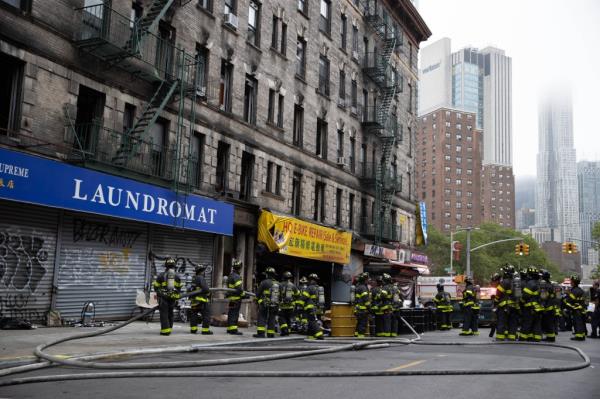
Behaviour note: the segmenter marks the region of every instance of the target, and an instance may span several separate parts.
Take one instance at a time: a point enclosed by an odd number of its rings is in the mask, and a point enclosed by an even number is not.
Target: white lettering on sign
[[[86,190],[85,183],[82,179],[73,179],[74,184],[73,189],[73,194],[71,198],[79,201],[92,202],[116,208],[121,207],[147,213],[155,213],[162,216],[167,216],[189,220],[207,224],[215,224],[215,220],[217,216],[217,209],[203,207],[199,207],[175,200],[170,201],[161,197],[155,197],[145,193],[133,192],[127,189],[99,184],[94,188]],[[140,195],[142,200],[140,205]]]
[[[18,177],[29,178],[29,169],[27,168],[22,167],[10,164],[0,163],[0,173],[6,174]]]

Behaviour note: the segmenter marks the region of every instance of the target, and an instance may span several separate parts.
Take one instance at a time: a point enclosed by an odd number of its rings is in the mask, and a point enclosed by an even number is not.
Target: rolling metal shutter
[[[161,257],[169,256],[177,258],[178,270],[181,274],[188,273],[192,277],[194,273],[194,267],[186,261],[188,258],[195,263],[204,263],[210,266],[205,273],[205,277],[210,287],[212,284],[212,273],[214,246],[214,236],[216,235],[189,230],[182,230],[156,226],[152,230],[152,240],[151,249],[153,253]],[[161,261],[155,260],[156,271],[160,273],[164,270]],[[183,268],[184,264],[185,259],[185,269]]]
[[[45,320],[46,313],[50,308],[55,259],[58,224],[58,213],[56,209],[0,200],[0,268],[0,317],[18,318],[33,322],[40,322]]]
[[[123,220],[66,212],[63,221],[56,307],[63,317],[79,319],[83,305],[88,301],[94,301],[97,319],[119,319],[128,318],[135,307],[136,290],[144,288],[146,272],[147,246],[147,225]]]

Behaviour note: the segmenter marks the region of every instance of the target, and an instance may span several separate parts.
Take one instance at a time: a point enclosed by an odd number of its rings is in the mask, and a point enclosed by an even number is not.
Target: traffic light
[[[527,244],[523,244],[523,254],[526,256],[530,255],[529,254],[529,245]]]
[[[564,242],[562,245],[562,249],[563,253],[570,254],[572,254],[577,253],[578,249],[576,244],[572,242]]]
[[[515,255],[519,256],[523,256],[524,250],[524,245],[522,244],[516,244],[515,247]]]

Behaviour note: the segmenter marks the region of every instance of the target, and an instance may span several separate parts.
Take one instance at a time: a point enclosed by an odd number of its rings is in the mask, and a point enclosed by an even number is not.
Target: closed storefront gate
[[[95,304],[96,317],[104,319],[121,319],[129,317],[135,306],[136,290],[144,288],[146,276],[148,225],[117,219],[66,212],[63,221],[58,274],[58,288],[56,296],[56,307],[64,318],[79,318],[84,304],[90,300]]]
[[[188,259],[197,264],[203,263],[210,266],[205,273],[205,277],[209,286],[212,286],[212,279],[214,244],[214,234],[204,233],[191,230],[180,230],[158,226],[153,226],[152,230],[151,249],[152,253],[157,257],[162,258],[168,256],[175,258],[177,262],[177,269],[183,280],[186,273],[192,276],[195,274],[194,267],[188,260]],[[164,271],[164,261],[154,259],[154,269],[153,274]]]
[[[0,317],[15,318],[38,323],[44,320],[45,316],[51,305],[51,297],[54,269],[58,221],[58,210],[0,200],[0,272]]]

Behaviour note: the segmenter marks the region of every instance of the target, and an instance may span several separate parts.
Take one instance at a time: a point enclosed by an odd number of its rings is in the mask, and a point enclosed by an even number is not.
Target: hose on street
[[[262,340],[248,340],[232,342],[161,348],[143,348],[68,358],[47,354],[44,350],[58,344],[73,340],[97,336],[114,331],[144,317],[156,309],[152,308],[120,324],[104,329],[61,338],[38,346],[33,353],[45,362],[0,370],[0,376],[39,369],[57,364],[74,367],[99,369],[144,369],[137,371],[119,371],[47,375],[17,378],[0,381],[0,386],[16,385],[34,383],[91,379],[171,377],[176,378],[201,377],[228,377],[245,378],[268,377],[304,378],[410,376],[455,375],[523,374],[559,372],[578,370],[591,366],[590,358],[578,348],[566,345],[513,342],[424,342],[421,337],[407,321],[402,319],[416,338],[338,339],[330,339],[319,342],[328,345],[302,346],[268,346],[256,347],[240,346],[240,352],[274,350],[272,351],[292,350],[284,353],[217,359],[186,361],[141,363],[95,362],[95,360],[111,357],[184,352],[217,351],[235,351],[237,345],[248,345]],[[334,353],[341,351],[375,349],[396,345],[459,345],[470,346],[523,345],[546,346],[564,349],[575,352],[582,361],[577,363],[553,367],[543,366],[538,367],[475,369],[387,370],[359,370],[271,371],[249,370],[238,371],[220,370],[205,371],[201,370],[147,370],[181,367],[196,367],[226,365],[254,362],[261,362]],[[303,340],[302,337],[279,338],[275,341]],[[218,288],[210,290],[219,291],[228,291],[229,289]],[[192,296],[198,292],[191,292],[181,297]]]

